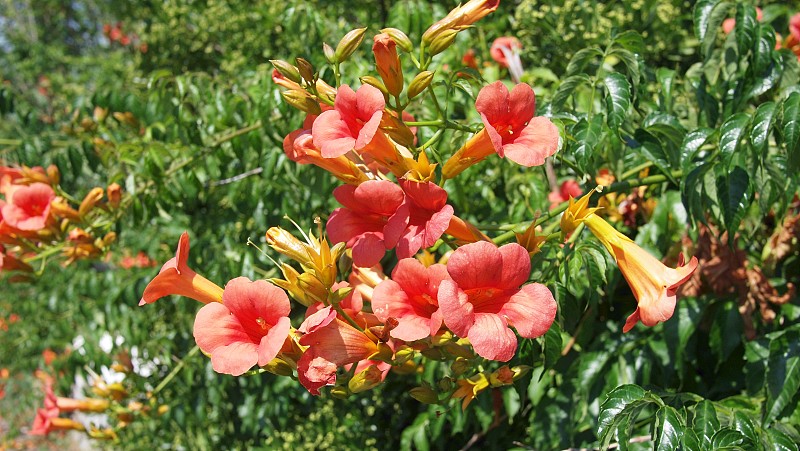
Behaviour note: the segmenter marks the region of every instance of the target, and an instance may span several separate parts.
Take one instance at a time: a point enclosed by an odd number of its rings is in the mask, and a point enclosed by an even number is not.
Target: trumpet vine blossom
[[[203,352],[211,356],[212,368],[217,372],[237,376],[243,374],[255,365],[264,366],[277,356],[289,334],[291,326],[289,318],[290,304],[288,297],[282,290],[263,280],[253,282],[244,277],[239,277],[227,282],[222,297],[222,303],[212,302],[200,309],[195,320],[193,334],[198,345]]]

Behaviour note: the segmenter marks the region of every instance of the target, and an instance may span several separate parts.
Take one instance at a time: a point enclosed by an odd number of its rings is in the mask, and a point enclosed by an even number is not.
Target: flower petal
[[[538,283],[534,283],[522,286],[519,292],[511,296],[498,313],[500,315],[504,315],[521,336],[527,338],[536,338],[546,333],[554,321],[557,311],[557,305],[551,292],[546,286]]]
[[[535,111],[535,95],[533,89],[528,84],[520,83],[515,85],[510,94],[508,102],[509,116],[510,121],[514,130],[520,129],[534,117]]]
[[[262,366],[267,364],[277,356],[288,336],[291,328],[291,324],[288,316],[283,316],[277,322],[261,340],[258,346],[258,365]]]
[[[503,146],[503,150],[506,157],[519,164],[528,167],[543,165],[546,158],[555,154],[558,148],[559,135],[558,128],[547,118],[539,116],[532,119],[513,142]]]
[[[450,257],[447,264],[447,268],[451,277],[458,285],[463,290],[474,288],[495,287],[502,274],[503,268],[503,262],[502,255],[496,246],[492,243],[481,241],[475,243],[471,243],[458,248]]]
[[[221,303],[213,302],[206,305],[199,310],[195,319],[193,330],[193,334],[198,345],[203,352],[207,354],[212,354],[218,348],[229,345],[235,342],[249,341],[250,339],[243,327],[236,317],[231,314],[229,309]]]
[[[437,296],[442,317],[445,324],[453,333],[460,337],[466,337],[475,320],[475,315],[473,312],[473,307],[464,291],[452,280],[445,280],[441,282]]]
[[[517,342],[516,335],[509,329],[505,320],[497,314],[485,313],[477,313],[475,316],[475,322],[470,329],[467,337],[470,341],[476,353],[486,359],[506,362],[511,359],[516,352]]]
[[[339,112],[335,110],[330,110],[322,113],[314,122],[312,129],[312,133],[314,145],[320,149],[321,153],[324,158],[334,158],[346,154],[355,147],[356,139],[352,134],[347,124]]]
[[[498,250],[502,256],[501,277],[496,284],[497,287],[507,289],[516,289],[528,280],[531,270],[531,262],[529,253],[524,247],[516,243],[511,243],[500,247]]]
[[[258,360],[258,351],[256,343],[239,341],[226,346],[218,347],[211,355],[211,359],[212,367],[216,373],[229,374],[235,376],[242,375],[254,366]]]

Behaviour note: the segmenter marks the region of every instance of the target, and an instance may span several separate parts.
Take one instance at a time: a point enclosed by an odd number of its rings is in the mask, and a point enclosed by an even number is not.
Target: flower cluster
[[[486,370],[487,361],[509,362],[516,356],[519,340],[542,337],[555,321],[559,307],[551,291],[541,283],[531,282],[531,258],[554,234],[538,236],[535,223],[517,237],[518,242],[499,246],[472,224],[457,216],[446,189],[461,173],[495,154],[527,168],[544,165],[560,146],[559,128],[548,118],[536,115],[536,97],[530,85],[497,81],[481,87],[474,104],[481,123],[466,125],[450,120],[438,104],[434,72],[428,70],[431,58],[452,44],[455,35],[498,7],[498,1],[472,0],[454,10],[422,34],[419,57],[412,56],[413,44],[402,31],[388,27],[374,36],[372,49],[378,77],[366,75],[357,89],[341,82],[341,66],[363,41],[367,29],[352,30],[334,47],[324,46],[336,80],[332,85],[321,79],[315,67],[307,60],[274,61],[273,81],[282,88],[284,101],[306,114],[301,127],[285,136],[282,149],[289,160],[322,168],[344,183],[331,193],[341,206],[330,213],[325,223],[317,219],[318,233],[303,233],[303,240],[276,226],[266,232],[266,244],[292,262],[278,263],[282,277],[255,281],[239,276],[220,286],[189,268],[189,234],[181,235],[176,253],[144,290],[140,306],[174,293],[202,302],[192,329],[198,347],[208,356],[215,371],[236,376],[265,372],[294,377],[314,396],[325,386],[342,398],[383,384],[388,374],[416,372],[430,360],[450,362],[450,373],[439,385],[416,387],[410,394],[424,403],[460,399],[465,408],[480,391],[510,384],[524,374],[528,367],[493,364]],[[678,270],[658,270],[660,263],[587,209],[588,197],[573,201],[582,192],[576,181],[567,181],[550,201],[570,204],[560,225],[567,234],[583,222],[604,242],[632,287],[640,306],[625,325],[626,332],[639,320],[650,326],[669,317],[675,301],[675,288],[693,272],[697,260]],[[493,56],[516,76],[521,72],[518,41],[506,39],[493,47]],[[434,101],[437,118],[418,121],[408,111],[422,101]],[[441,144],[443,133],[468,132],[449,156]],[[438,129],[424,143],[418,134],[420,126]],[[416,75],[406,84],[403,61],[412,63]],[[442,245],[453,249],[436,262],[436,252]],[[384,273],[382,264],[392,265],[391,274]]]
[[[79,259],[96,258],[102,256],[116,237],[114,232],[103,233],[108,217],[115,215],[121,200],[121,187],[116,184],[109,185],[107,189],[95,187],[79,202],[73,200],[59,188],[59,170],[54,165],[45,169],[41,167],[18,167],[0,166],[0,239],[0,272],[15,272],[12,281],[34,271],[29,261],[40,260],[44,263],[47,256],[59,252],[63,260],[62,264],[67,265]]]

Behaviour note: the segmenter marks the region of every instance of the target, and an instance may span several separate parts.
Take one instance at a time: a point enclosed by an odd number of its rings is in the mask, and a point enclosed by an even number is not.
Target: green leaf
[[[772,58],[776,43],[776,38],[774,29],[771,26],[763,24],[759,24],[757,28],[758,38],[754,43],[753,71],[757,74],[762,73],[769,65],[773,63],[773,56]]]
[[[752,200],[749,175],[745,169],[739,166],[735,166],[729,173],[723,173],[718,176],[716,185],[717,187],[718,203],[722,211],[723,221],[731,237],[736,232],[747,208],[748,208]]]
[[[735,411],[734,416],[733,427],[749,440],[754,443],[758,443],[758,436],[754,424],[746,413],[739,411]]]
[[[586,169],[589,165],[595,153],[595,148],[600,139],[602,128],[603,115],[594,115],[589,122],[584,118],[573,126],[572,133],[575,140],[579,145],[571,150],[578,166],[582,169]]]
[[[562,346],[563,346],[561,334],[561,328],[558,322],[553,322],[551,326],[546,333],[544,337],[544,365],[545,369],[553,368],[555,364],[561,356]]]
[[[632,427],[640,411],[646,404],[653,403],[659,406],[663,406],[662,400],[637,385],[629,384],[620,386],[609,392],[606,399],[601,405],[598,420],[598,436],[601,442],[601,449],[607,449],[610,443],[614,438],[614,431],[621,429],[628,430]]]
[[[722,2],[718,0],[701,0],[695,5],[694,12],[694,24],[695,34],[701,42],[701,53],[706,60],[709,57],[713,48],[723,20],[727,17],[729,9],[731,5],[727,2]]]
[[[637,88],[640,77],[639,61],[636,55],[632,52],[626,49],[618,48],[613,48],[608,55],[617,57],[625,66],[630,79],[632,80],[635,93]]]
[[[556,91],[551,101],[551,106],[554,111],[559,111],[563,108],[564,104],[569,97],[574,92],[576,88],[582,85],[591,85],[591,81],[588,75],[582,73],[576,75],[570,76],[563,80]]]
[[[784,140],[788,157],[789,167],[790,171],[796,171],[800,170],[800,92],[794,91],[783,101],[782,108],[782,128]]]
[[[693,429],[701,443],[702,448],[709,449],[711,444],[713,435],[720,428],[720,424],[713,403],[707,400],[703,400],[695,406],[695,413],[693,423]]]
[[[718,450],[725,447],[732,447],[743,444],[745,440],[745,436],[735,429],[727,428],[722,428],[713,435],[711,442],[711,449]]]
[[[783,71],[780,60],[776,59],[771,61],[764,71],[756,76],[747,79],[746,84],[745,93],[742,100],[747,100],[765,93],[774,87],[781,79]]]
[[[633,136],[640,146],[638,149],[646,158],[654,163],[656,167],[664,173],[673,183],[677,183],[672,175],[672,168],[667,151],[658,139],[643,129],[638,129]]]
[[[654,448],[660,450],[675,450],[679,448],[681,444],[681,438],[684,434],[685,425],[683,419],[677,411],[677,410],[669,406],[662,406],[658,411],[656,415],[654,444]]]
[[[755,151],[763,158],[767,147],[769,134],[772,128],[777,106],[774,102],[767,102],[758,106],[752,121],[752,127],[750,131],[750,140]]]
[[[736,7],[736,22],[734,30],[740,61],[749,52],[756,37],[757,20],[756,19],[756,10],[753,5],[745,3],[738,3]]]
[[[593,47],[582,49],[575,53],[567,65],[566,74],[568,76],[579,74],[592,59],[601,57],[603,53],[599,48]]]
[[[774,428],[771,428],[766,430],[765,438],[767,443],[767,448],[776,451],[798,451],[798,444],[790,437],[786,434]]]
[[[616,35],[613,39],[613,43],[633,53],[641,53],[644,51],[645,47],[644,41],[641,35],[637,31],[629,30]]]
[[[659,95],[661,111],[668,112],[672,112],[672,103],[673,95],[672,93],[674,84],[675,70],[662,67],[656,70],[656,75],[658,82],[661,87]]]
[[[785,408],[790,405],[800,390],[800,334],[795,333],[787,334],[771,341],[770,346],[770,352],[766,378],[767,386],[767,398],[765,405],[764,425],[768,425],[774,420],[779,419]]]
[[[607,89],[606,104],[607,123],[612,130],[619,128],[626,119],[627,112],[630,106],[630,85],[628,81],[622,74],[616,73],[609,73],[604,78],[604,83]]]
[[[723,164],[727,167],[730,163],[738,147],[740,141],[745,134],[745,130],[750,119],[749,115],[745,113],[737,113],[726,120],[720,128],[720,136],[719,147]]]
[[[709,128],[698,128],[686,134],[681,145],[680,156],[680,161],[681,167],[684,173],[687,174],[698,165],[693,161],[702,146],[707,143],[716,130]]]

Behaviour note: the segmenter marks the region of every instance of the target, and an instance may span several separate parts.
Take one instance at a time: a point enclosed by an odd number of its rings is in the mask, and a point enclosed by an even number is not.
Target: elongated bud
[[[353,376],[348,383],[349,390],[353,393],[358,393],[366,391],[376,387],[382,383],[383,379],[382,371],[375,365],[371,365],[366,369]]]
[[[100,122],[104,121],[108,114],[108,109],[100,107],[101,106],[95,106],[94,110],[93,111],[93,117],[95,121],[99,123]]]
[[[309,114],[318,115],[322,112],[318,102],[315,100],[305,91],[292,90],[280,93],[287,103],[297,109],[305,112]]]
[[[385,28],[380,31],[390,36],[392,40],[396,43],[398,48],[404,52],[408,53],[413,50],[413,45],[411,41],[406,34],[402,31],[398,29],[394,28]]]
[[[348,388],[339,386],[335,387],[334,387],[330,390],[330,394],[335,398],[344,400],[348,398],[350,395]]]
[[[341,63],[350,57],[355,51],[361,43],[364,37],[367,28],[360,28],[349,31],[339,42],[334,53],[334,63]]]
[[[102,242],[103,246],[106,247],[110,246],[112,243],[116,241],[117,235],[114,231],[110,231],[103,237]]]
[[[300,83],[301,79],[300,73],[296,67],[285,61],[281,60],[270,60],[270,62],[277,71],[286,78],[296,83]]]
[[[389,96],[389,92],[383,82],[377,78],[373,76],[363,76],[359,78],[363,84],[367,84],[371,86],[375,87],[381,91],[385,96]]]
[[[262,368],[271,373],[280,376],[292,376],[294,369],[290,364],[280,358],[276,358],[264,365]]]
[[[404,81],[402,73],[402,68],[396,48],[397,46],[394,40],[386,33],[382,33],[374,36],[374,43],[372,48],[376,62],[376,67],[389,92],[396,97],[402,92]]]
[[[427,386],[423,386],[412,388],[409,392],[410,396],[420,402],[427,404],[435,404],[439,402],[437,394],[433,389]]]
[[[408,98],[412,99],[416,97],[426,89],[430,86],[434,76],[434,72],[426,70],[416,75],[409,85],[407,92]]]
[[[431,56],[435,55],[440,53],[452,45],[455,40],[459,30],[449,29],[450,30],[445,30],[438,34],[431,43],[429,52]]]
[[[116,183],[111,183],[107,188],[108,205],[113,208],[115,208],[119,206],[121,199],[121,186]]]
[[[451,370],[454,376],[459,376],[463,374],[471,368],[470,362],[466,359],[462,357],[458,357],[451,365]]]
[[[49,165],[46,170],[51,185],[58,185],[60,181],[60,173],[56,165]]]
[[[514,371],[510,369],[507,365],[504,365],[489,375],[489,382],[492,387],[499,387],[513,384],[514,378]]]
[[[331,46],[326,43],[323,43],[323,52],[326,59],[332,65],[335,61],[335,51]]]
[[[104,194],[104,190],[99,187],[95,187],[86,195],[79,207],[79,214],[83,216],[94,208],[95,205],[103,198]]]
[[[297,67],[301,77],[310,85],[314,84],[316,79],[314,66],[306,60],[298,57],[296,60]]]

